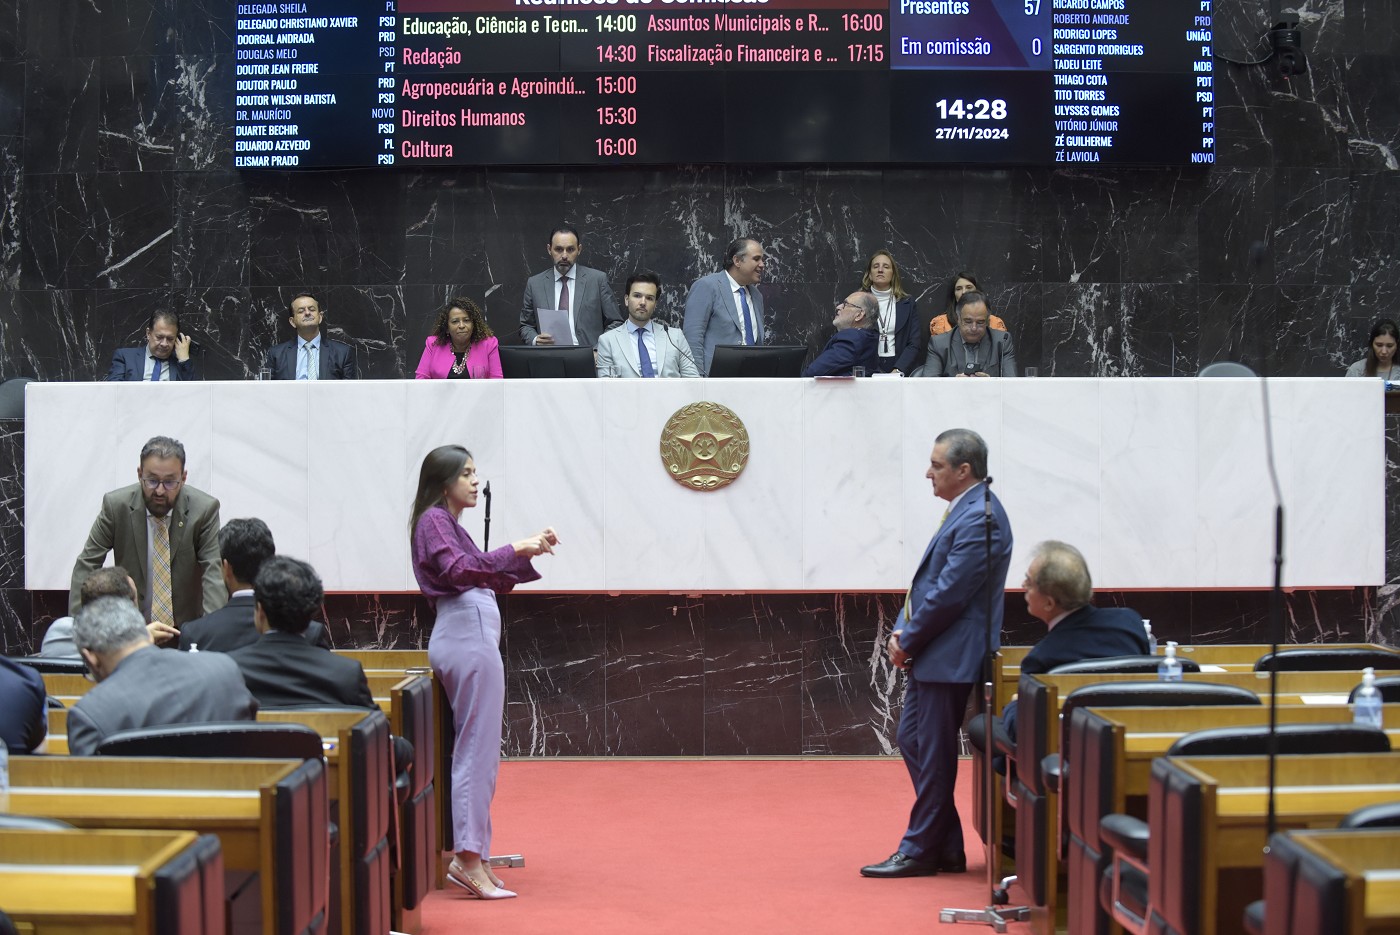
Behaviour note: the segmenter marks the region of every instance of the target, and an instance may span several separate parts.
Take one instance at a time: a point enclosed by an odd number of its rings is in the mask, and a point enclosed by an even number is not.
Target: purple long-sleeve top
[[[488,552],[482,552],[445,506],[439,505],[427,510],[419,520],[413,539],[414,573],[422,593],[435,603],[438,598],[462,593],[476,587],[484,587],[500,593],[512,590],[515,585],[539,579],[541,575],[535,571],[527,557],[518,556],[510,544]]]

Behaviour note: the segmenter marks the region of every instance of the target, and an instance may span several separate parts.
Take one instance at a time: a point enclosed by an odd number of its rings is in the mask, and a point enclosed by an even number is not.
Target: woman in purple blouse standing
[[[476,506],[479,482],[471,453],[459,445],[434,448],[423,461],[410,524],[414,570],[421,591],[436,607],[436,621],[429,642],[429,662],[448,695],[456,724],[451,780],[455,859],[449,864],[448,879],[477,898],[494,899],[514,897],[481,859],[489,854],[491,827],[489,810],[498,774],[505,688],[503,664],[499,649],[501,625],[495,594],[540,577],[529,558],[552,551],[559,541],[553,528],[487,553],[481,551],[458,521],[462,509]]]

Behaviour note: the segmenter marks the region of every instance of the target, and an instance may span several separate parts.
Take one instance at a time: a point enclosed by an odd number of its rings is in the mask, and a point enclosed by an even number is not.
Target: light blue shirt
[[[319,333],[308,342],[297,337],[297,349],[296,380],[315,380],[319,378],[319,354],[321,343],[321,337]],[[308,346],[310,348],[309,355],[307,350]]]

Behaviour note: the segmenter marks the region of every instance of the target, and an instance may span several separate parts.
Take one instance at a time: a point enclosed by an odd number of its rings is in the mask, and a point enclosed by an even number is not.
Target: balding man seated
[[[83,606],[74,621],[73,639],[97,684],[70,709],[67,720],[69,749],[73,755],[91,755],[109,735],[127,729],[200,722],[254,720],[258,705],[247,689],[235,663],[225,654],[164,652],[154,647],[141,613],[128,598],[103,597]]]
[[[275,556],[264,561],[254,581],[255,605],[255,624],[261,635],[256,642],[230,652],[242,673],[244,681],[262,706],[317,705],[346,706],[372,708],[376,706],[360,663],[309,643],[304,635],[323,598],[322,583],[310,564],[284,556]]]
[[[1097,608],[1090,604],[1093,594],[1091,577],[1084,556],[1074,546],[1050,539],[1035,546],[1023,585],[1028,612],[1047,625],[1048,631],[1021,662],[1021,674],[1041,674],[1063,664],[1090,659],[1145,654],[1149,651],[1144,623],[1139,613],[1127,608]],[[1002,720],[1009,735],[1015,738],[1015,700],[1003,711]]]

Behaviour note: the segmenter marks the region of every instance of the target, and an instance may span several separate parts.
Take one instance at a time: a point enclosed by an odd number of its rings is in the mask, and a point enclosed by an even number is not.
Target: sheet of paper
[[[1300,697],[1304,704],[1333,705],[1342,705],[1348,702],[1348,694],[1301,694]]]
[[[570,314],[569,310],[547,309],[537,309],[540,326],[539,332],[551,335],[556,346],[571,346],[577,343],[572,333],[570,319]]]

